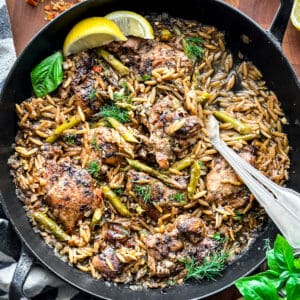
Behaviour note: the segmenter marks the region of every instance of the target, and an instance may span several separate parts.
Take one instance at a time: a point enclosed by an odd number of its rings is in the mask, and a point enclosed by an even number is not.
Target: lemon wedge
[[[291,21],[293,25],[294,25],[297,30],[300,30],[300,0],[295,0],[293,6],[291,14]]]
[[[146,39],[152,39],[154,38],[153,29],[150,23],[142,16],[132,11],[121,10],[119,11],[115,11],[105,16],[107,18],[115,22],[121,30],[125,36],[133,36],[140,37]]]
[[[77,23],[70,31],[67,35],[64,42],[63,49],[63,54],[66,56],[77,53],[83,50],[91,48],[99,47],[106,44],[110,43],[112,41],[124,41],[127,39],[118,26],[112,21],[106,18],[102,17],[91,17],[83,20]]]

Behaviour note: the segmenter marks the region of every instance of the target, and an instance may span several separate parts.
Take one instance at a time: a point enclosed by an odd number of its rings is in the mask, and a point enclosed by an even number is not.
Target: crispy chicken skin
[[[101,196],[100,189],[94,188],[92,178],[86,170],[76,167],[71,164],[70,160],[67,160],[61,163],[57,163],[54,161],[50,161],[47,166],[46,173],[47,184],[46,187],[47,191],[45,199],[46,203],[52,208],[53,214],[63,225],[65,229],[68,233],[72,233],[74,230],[78,221],[83,218],[84,214],[86,211],[95,209],[101,200]]]
[[[212,164],[212,168],[207,175],[206,181],[206,185],[208,193],[207,196],[207,200],[219,202],[224,204],[228,203],[236,208],[240,207],[244,205],[247,197],[246,197],[245,187],[244,185],[234,171],[225,160],[225,159],[219,156],[213,160]],[[251,164],[254,164],[254,158],[253,149],[250,147],[244,147],[239,154],[241,157]]]
[[[190,244],[191,251],[194,251],[193,255],[197,255],[198,252],[203,252],[203,245],[198,247],[202,241],[205,234],[205,228],[204,223],[200,218],[192,216],[188,214],[179,217],[175,220],[174,225],[175,228],[171,231],[166,231],[162,233],[151,234],[146,237],[145,242],[147,248],[148,258],[148,266],[150,270],[151,276],[162,278],[173,274],[180,271],[180,266],[176,263],[178,259],[186,256],[185,250]],[[188,243],[187,240],[193,243],[192,244]]]
[[[192,71],[192,64],[191,60],[187,57],[183,51],[170,46],[165,43],[152,40],[147,40],[135,37],[129,37],[127,41],[123,42],[113,42],[107,46],[107,50],[117,54],[122,62],[133,69],[133,71],[137,70],[139,74],[150,74],[153,69],[161,67],[165,67],[169,69],[174,69],[178,67],[185,70],[186,75],[191,75]]]
[[[126,189],[130,191],[131,190],[136,194],[137,200],[139,204],[151,218],[156,220],[162,215],[153,205],[153,203],[159,203],[161,208],[167,211],[171,208],[173,203],[178,203],[173,197],[178,191],[167,186],[160,181],[154,178],[143,172],[139,172],[134,170],[130,170],[127,175],[128,177],[127,187]],[[144,198],[136,191],[139,187],[143,189],[147,188],[149,189],[148,194],[149,199]]]
[[[76,106],[80,106],[83,112],[88,116],[94,113],[98,112],[102,104],[101,99],[97,97],[95,93],[97,84],[97,74],[92,70],[93,66],[97,64],[95,53],[84,51],[73,56],[74,72],[71,84],[71,89],[73,93],[73,99]]]
[[[154,105],[150,108],[148,120],[146,125],[150,133],[150,137],[149,142],[155,154],[157,162],[160,168],[165,169],[169,168],[169,163],[174,160],[175,156],[172,148],[176,138],[187,140],[193,137],[197,137],[200,127],[200,120],[195,116],[190,116],[178,100],[174,97],[172,98],[167,96],[162,98],[157,99]],[[177,130],[172,130],[173,123],[184,120],[184,125]],[[190,145],[191,141],[189,141]]]
[[[90,160],[99,160],[101,157],[102,162],[109,165],[116,165],[120,162],[121,158],[119,148],[116,137],[117,132],[114,129],[105,127],[98,127],[100,128],[91,129],[89,133],[89,143],[91,146],[91,151]]]

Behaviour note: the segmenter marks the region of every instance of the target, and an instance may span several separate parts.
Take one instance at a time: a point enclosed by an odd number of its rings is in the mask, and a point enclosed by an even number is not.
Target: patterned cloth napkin
[[[79,292],[74,288],[68,285],[59,279],[50,272],[38,266],[34,266],[30,272],[25,282],[23,290],[26,297],[36,300],[85,300],[92,299],[91,297]],[[8,291],[17,263],[13,257],[17,256],[17,250],[19,250],[17,246],[17,240],[11,241],[8,243],[4,238],[15,236],[8,222],[4,216],[0,206],[0,290],[0,299],[8,299]],[[2,87],[4,80],[12,66],[16,58],[16,55],[13,42],[5,0],[0,0],[0,91]]]

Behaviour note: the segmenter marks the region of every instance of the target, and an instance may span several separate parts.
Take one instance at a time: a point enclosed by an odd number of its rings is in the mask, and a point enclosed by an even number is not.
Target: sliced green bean
[[[126,141],[134,143],[138,143],[138,141],[130,131],[124,125],[114,118],[110,117],[106,117],[107,121],[110,123],[113,128],[117,130]]]
[[[102,185],[102,191],[105,198],[109,200],[109,201],[117,211],[119,214],[125,217],[130,217],[131,215],[130,211],[127,208],[122,202],[120,199],[108,186],[104,185],[103,187]]]
[[[247,134],[251,133],[251,128],[247,125],[241,121],[231,116],[227,113],[223,111],[215,111],[214,114],[219,120],[223,122],[230,123],[236,131],[237,131],[242,134]]]
[[[169,170],[173,169],[174,170],[180,171],[188,167],[193,163],[193,159],[189,157],[187,157],[183,158],[183,159],[176,162],[171,166]]]
[[[70,239],[70,237],[55,221],[48,217],[45,213],[41,212],[33,212],[32,215],[33,219],[37,221],[40,224],[48,231],[54,234],[55,237],[60,241],[66,241]]]
[[[54,131],[46,140],[47,143],[54,143],[59,136],[66,130],[71,128],[75,126],[81,122],[81,120],[80,116],[76,115],[74,116],[72,116],[69,120],[64,122],[55,129]]]
[[[180,184],[175,180],[172,179],[166,175],[161,173],[160,172],[145,164],[137,160],[132,160],[127,158],[127,160],[130,166],[136,170],[141,171],[153,176],[167,184],[175,188],[180,189],[185,189],[186,187]]]
[[[99,48],[97,51],[98,56],[102,57],[105,61],[111,65],[121,76],[129,74],[129,69],[120,61],[110,53],[107,51],[103,49]]]
[[[90,226],[93,230],[97,224],[98,226],[100,222],[102,217],[102,210],[100,208],[96,208],[93,214],[92,219],[90,225]]]
[[[188,198],[192,200],[195,193],[199,178],[200,178],[201,172],[201,168],[198,162],[197,161],[193,161],[193,163],[191,167],[190,176],[190,180],[188,185],[187,192]]]

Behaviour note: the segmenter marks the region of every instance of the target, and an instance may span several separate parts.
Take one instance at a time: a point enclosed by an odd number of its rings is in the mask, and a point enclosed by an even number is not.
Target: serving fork
[[[291,189],[282,187],[273,182],[250,164],[244,160],[220,138],[219,131],[219,126],[218,122],[214,116],[210,114],[206,126],[211,143],[215,148],[227,161],[255,197],[261,206],[262,205],[267,213],[293,248],[300,250],[300,194]]]

